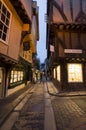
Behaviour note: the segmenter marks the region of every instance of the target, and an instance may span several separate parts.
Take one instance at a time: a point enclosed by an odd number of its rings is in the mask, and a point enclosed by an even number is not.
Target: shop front
[[[61,90],[82,90],[86,89],[85,82],[86,82],[85,80],[86,76],[85,71],[82,70],[86,70],[83,68],[85,68],[85,64],[81,63],[66,63],[61,65],[56,66],[53,70],[53,77],[55,81],[56,81],[58,85]]]
[[[1,67],[0,68],[0,99],[2,95],[2,85],[3,75],[2,72],[3,74],[2,70],[3,71]]]

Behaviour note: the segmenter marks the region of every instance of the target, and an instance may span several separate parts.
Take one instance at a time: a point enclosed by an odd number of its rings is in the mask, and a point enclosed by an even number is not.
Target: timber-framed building
[[[60,89],[63,90],[67,89],[70,90],[84,90],[82,89],[86,88],[86,1],[84,0],[47,0],[47,40],[46,44],[47,50],[47,56],[49,64],[49,69],[51,74],[53,78],[57,83]]]
[[[39,16],[37,2],[32,0],[0,0],[0,98],[6,97],[7,96],[25,87],[32,79],[32,74],[33,58],[36,53],[37,40],[39,39],[39,27],[38,14]]]

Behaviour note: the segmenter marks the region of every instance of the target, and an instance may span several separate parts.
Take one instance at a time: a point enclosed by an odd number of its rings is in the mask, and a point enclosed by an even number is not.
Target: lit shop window
[[[60,81],[60,66],[57,66],[57,80]]]
[[[17,81],[22,81],[24,76],[24,75],[23,71],[11,71],[11,76],[10,83],[19,82]]]
[[[1,0],[0,3],[0,39],[6,42],[9,28],[10,20],[10,13],[7,8],[4,4],[4,2],[3,4]]]
[[[54,80],[56,78],[56,74],[55,67],[53,73],[54,71]]]
[[[18,76],[17,71],[14,71],[14,82],[17,82],[17,78]]]
[[[10,83],[13,83],[14,78],[13,73],[13,71],[11,71],[11,76]]]
[[[21,73],[22,72],[18,71],[18,81],[22,80],[21,79]]]
[[[68,64],[68,82],[83,82],[82,69],[82,65],[80,64]]]
[[[2,69],[0,67],[0,85],[2,82]]]
[[[22,71],[20,74],[20,79],[23,80],[23,77],[24,75]]]

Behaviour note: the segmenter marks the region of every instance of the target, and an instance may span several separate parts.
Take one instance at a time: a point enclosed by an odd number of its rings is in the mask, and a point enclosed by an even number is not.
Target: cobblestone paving
[[[36,86],[36,90],[26,104],[23,108],[21,112],[20,111],[20,115],[18,119],[14,125],[12,129],[13,130],[44,130],[44,92],[43,94],[44,88],[42,83],[37,85]]]
[[[68,98],[58,97],[54,97],[56,98],[52,98],[52,105],[54,110],[55,118],[56,122],[57,130],[75,130],[75,128],[73,127],[77,127],[79,121],[80,122],[83,118],[86,122],[86,113],[74,102]]]
[[[79,97],[71,97],[72,101],[74,101],[80,108],[84,110],[85,113],[86,111],[86,96],[81,96],[83,97],[79,96],[81,97],[77,96]]]

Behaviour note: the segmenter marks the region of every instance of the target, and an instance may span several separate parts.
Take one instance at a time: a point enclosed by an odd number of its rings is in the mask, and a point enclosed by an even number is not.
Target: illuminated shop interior
[[[82,69],[82,64],[68,64],[67,68],[68,66],[68,82],[83,82],[83,78]]]

